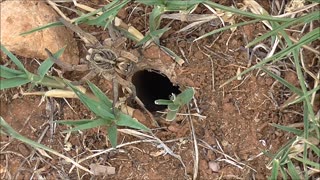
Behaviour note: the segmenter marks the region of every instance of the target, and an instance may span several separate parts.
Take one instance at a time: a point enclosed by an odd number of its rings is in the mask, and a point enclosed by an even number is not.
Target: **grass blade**
[[[181,67],[185,61],[170,49],[164,46],[162,46],[158,44],[162,50],[163,50],[169,55],[172,57],[173,57],[174,61],[175,60]]]
[[[293,164],[291,160],[289,160],[287,166],[288,164],[288,173],[291,177],[293,179],[300,179],[299,174]]]
[[[293,159],[295,159],[303,163],[304,164],[306,164],[312,166],[316,168],[319,168],[319,164],[316,162],[311,161],[307,159],[299,158],[301,157],[294,156]]]
[[[125,126],[130,127],[136,129],[143,130],[148,132],[151,130],[139,122],[128,115],[121,113],[120,112],[118,119],[116,121],[116,125],[121,126]]]
[[[101,23],[105,23],[106,19],[107,20],[106,27],[112,21],[117,14],[120,9],[126,5],[129,1],[130,0],[125,0],[123,1],[114,1],[118,3],[119,4],[114,4],[114,6],[108,8],[106,11],[96,18],[87,21],[86,24],[91,25],[100,25]]]
[[[188,103],[192,100],[193,97],[195,92],[194,89],[195,88],[190,87],[192,88],[189,88],[185,90],[181,93],[178,95],[177,96],[175,100],[174,99],[174,104],[178,104],[178,105],[182,106]]]
[[[28,83],[32,81],[26,78],[22,78],[18,77],[20,78],[13,78],[0,80],[0,90],[2,90],[15,87],[23,85]]]
[[[110,107],[105,106],[104,104],[96,101],[92,99],[91,99],[83,93],[70,83],[68,82],[65,83],[75,92],[83,104],[98,116],[102,118],[109,119],[113,119],[115,118]]]
[[[152,39],[158,39],[162,36],[164,32],[168,31],[170,28],[168,27],[163,28],[158,30],[154,30],[156,31],[151,32],[148,34],[135,45],[138,46],[139,46],[143,44]]]
[[[0,68],[0,77],[5,78],[13,78],[20,75],[24,74],[24,72],[17,70],[9,68],[5,66],[1,65]]]
[[[149,18],[149,28],[150,32],[153,32],[157,30],[160,25],[160,19],[161,21],[160,17],[164,12],[164,7],[160,6],[155,6],[152,11]]]
[[[315,88],[309,91],[305,94],[296,99],[291,102],[287,103],[289,104],[285,106],[284,107],[295,104],[296,103],[298,103],[306,99],[308,99],[308,97],[312,95],[312,94],[316,92],[320,89],[320,85]]]
[[[83,119],[79,120],[63,120],[53,121],[58,124],[71,125],[75,125],[75,126],[84,124],[94,121],[90,119]]]
[[[49,28],[58,26],[62,26],[63,24],[59,21],[55,22],[54,22],[38,27],[33,29],[22,33],[19,35],[23,36],[36,32]]]
[[[92,83],[88,81],[87,82],[91,90],[98,99],[102,102],[108,107],[112,108],[112,102],[108,98],[97,86]]]
[[[166,7],[167,10],[174,11],[186,10],[195,5],[198,4],[205,2],[207,0],[194,0],[190,1],[174,0],[176,1],[168,0],[161,0],[163,1],[155,0],[135,0],[138,2],[146,5],[161,6]]]
[[[281,167],[279,168],[283,179],[285,180],[289,179],[288,178],[286,171],[283,166],[279,166]]]
[[[309,144],[310,147],[318,157],[319,159],[320,155],[320,150],[317,146],[313,144]]]
[[[23,70],[26,74],[30,74],[29,73],[25,68],[24,66],[20,61],[20,60],[15,57],[17,56],[15,56],[9,51],[1,44],[1,50],[15,63],[20,70]]]
[[[278,81],[282,84],[289,88],[291,91],[299,95],[302,95],[302,91],[294,86],[294,85],[291,84],[284,79],[277,75],[273,73],[264,67],[261,67],[262,70],[265,71],[268,75],[272,77]]]
[[[158,105],[168,105],[173,103],[173,101],[172,100],[158,99],[159,100],[155,100],[155,104]]]
[[[285,131],[292,133],[298,136],[301,136],[303,133],[303,131],[298,129],[293,128],[286,126],[284,126],[276,124],[271,124],[272,126],[282,130]]]
[[[273,161],[273,165],[272,169],[271,176],[272,177],[268,178],[272,180],[277,179],[278,175],[279,165],[279,160],[278,159],[274,159]]]
[[[111,144],[113,148],[116,148],[117,144],[117,129],[116,125],[112,125],[108,127],[107,126],[108,137]]]
[[[71,129],[63,131],[64,133],[69,132],[77,131],[82,130],[90,129],[105,125],[108,125],[108,123],[111,123],[111,120],[104,119],[100,118],[99,118],[95,120],[91,120],[90,122],[84,124],[78,125],[75,127]]]
[[[207,33],[195,39],[194,41],[196,41],[204,38],[217,33],[228,30],[235,27],[245,26],[246,25],[256,23],[261,21],[258,19],[254,19],[256,20],[247,21],[231,25],[223,27],[224,28],[220,28]]]
[[[50,57],[48,58],[42,63],[41,64],[38,69],[38,75],[40,76],[41,80],[52,66],[54,63],[54,62]],[[62,48],[52,55],[56,58],[59,58],[63,53],[66,47],[66,46]]]
[[[168,110],[166,117],[166,120],[169,121],[173,121],[176,117],[178,110],[179,109],[175,110]]]

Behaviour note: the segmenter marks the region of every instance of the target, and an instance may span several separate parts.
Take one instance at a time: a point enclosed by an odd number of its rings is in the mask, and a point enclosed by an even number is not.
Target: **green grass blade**
[[[105,126],[111,123],[111,120],[104,119],[100,118],[98,118],[98,119],[90,121],[90,122],[83,124],[77,126],[71,129],[63,131],[64,133],[68,132],[72,132],[80,130],[83,130],[95,128],[101,126]]]
[[[309,119],[311,116],[310,112],[311,110],[313,114],[313,109],[308,109],[308,103],[311,107],[310,102],[310,100],[306,99],[305,100],[303,104],[303,109],[304,117],[303,115],[304,131],[303,138],[305,139],[309,139],[309,130],[310,124]],[[303,163],[303,167],[305,171],[305,176],[307,176],[307,172],[306,171],[308,162],[307,164],[307,160],[308,161],[307,157],[308,153],[307,152],[308,150],[307,143],[304,143],[303,160],[301,162]],[[318,165],[319,166],[314,166],[316,167],[320,166]]]
[[[79,120],[63,120],[53,121],[58,124],[71,125],[75,125],[75,126],[84,124],[92,122],[94,120],[88,119],[83,119]]]
[[[74,24],[77,24],[81,22],[85,22],[89,20],[90,18],[95,17],[96,17],[97,14],[101,12],[106,11],[110,9],[118,3],[118,1],[113,1],[109,3],[101,8],[98,9],[92,12],[85,14],[81,15],[80,17],[76,18],[74,22],[76,23]]]
[[[158,39],[162,36],[164,32],[168,31],[170,28],[168,27],[163,28],[158,30],[154,30],[156,31],[151,32],[148,34],[135,45],[138,46],[139,46],[143,44],[152,39]]]
[[[183,65],[181,64],[185,61],[170,49],[164,46],[162,46],[158,44],[162,50],[163,50],[172,57],[173,57],[176,62],[180,65]]]
[[[178,110],[179,109],[175,110],[168,110],[166,117],[166,120],[169,121],[173,121],[176,117]]]
[[[258,37],[251,42],[246,45],[246,48],[248,48],[258,43],[263,41],[265,39],[271,36],[276,35],[277,35],[280,30],[283,30],[288,27],[292,25],[294,25],[300,23],[308,23],[310,22],[318,19],[319,12],[315,12],[317,11],[310,13],[304,16],[294,19],[291,21],[286,22],[278,26],[274,27],[273,28],[272,30],[266,33],[261,36]]]
[[[173,111],[178,111],[180,106],[179,104],[174,104],[172,103],[168,105],[168,110]]]
[[[283,179],[285,180],[289,179],[288,178],[286,171],[283,166],[279,166],[281,167],[279,168]]]
[[[302,96],[301,96],[293,101],[289,103],[288,104],[287,106],[298,103],[306,99],[308,99],[308,97],[312,95],[312,94],[316,92],[320,89],[320,85],[319,85],[313,89],[309,91],[305,94]]]
[[[198,4],[205,2],[207,0],[198,0],[186,1],[168,0],[165,5],[166,9],[164,10],[169,11],[185,11]]]
[[[15,87],[23,85],[28,83],[32,81],[26,78],[12,78],[10,79],[6,79],[0,80],[0,90],[2,90]]]
[[[274,17],[267,15],[260,15],[244,11],[231,7],[224,6],[217,3],[216,3],[209,1],[205,1],[204,4],[206,4],[211,7],[219,9],[226,11],[231,12],[235,14],[244,16],[249,17],[254,19],[267,20],[272,21],[285,22],[292,21],[292,19],[290,18],[282,18]]]
[[[159,100],[155,100],[155,104],[158,105],[168,105],[173,103],[173,101],[172,100],[158,99]]]
[[[299,174],[295,168],[291,160],[289,160],[288,163],[288,173],[291,177],[293,179],[300,179]]]
[[[1,44],[1,50],[14,62],[19,69],[23,71],[27,74],[29,74],[29,72],[25,69],[24,65],[20,62],[20,60],[15,57],[17,56],[15,56],[9,51]]]
[[[113,148],[116,148],[117,144],[117,127],[116,125],[112,125],[108,127],[107,126],[107,130],[109,141],[110,141]]]
[[[320,157],[320,150],[317,146],[313,144],[309,144],[310,147],[318,157],[319,159]]]
[[[15,77],[23,74],[24,75],[27,77],[24,73],[24,72],[18,70],[12,69],[2,65],[0,65],[0,77],[5,78],[13,78]]]
[[[319,168],[319,164],[316,162],[311,161],[307,159],[299,158],[301,157],[294,156],[293,159],[295,159],[303,163],[304,164],[306,164],[312,166],[316,168]]]
[[[87,82],[91,90],[98,99],[102,102],[108,107],[112,108],[112,102],[108,98],[97,86],[92,83],[88,81]]]
[[[285,131],[292,133],[298,136],[301,136],[303,133],[303,131],[298,129],[293,128],[286,126],[284,126],[276,124],[271,124],[272,126],[282,130]]]
[[[178,95],[177,94],[175,101],[174,99],[174,104],[182,106],[188,103],[192,100],[193,97],[195,92],[194,89],[195,88],[190,87],[192,88],[188,88]]]
[[[35,28],[26,32],[21,33],[20,35],[22,36],[30,34],[36,32],[49,28],[58,26],[62,26],[63,24],[59,21],[55,22],[54,22],[47,24],[46,25]]]
[[[98,25],[102,23],[107,20],[107,25],[109,24],[108,22],[111,22],[117,14],[119,10],[125,6],[129,1],[130,0],[125,0],[123,1],[117,1],[115,2],[119,2],[113,6],[109,8],[99,16],[96,18],[87,21],[86,24],[91,25]]]
[[[271,173],[271,177],[269,179],[273,180],[277,179],[278,175],[279,165],[279,160],[278,159],[274,159],[273,161],[273,165]]]
[[[175,11],[186,10],[195,5],[198,4],[205,2],[207,0],[194,0],[190,1],[174,0],[175,1],[171,0],[137,0],[135,1],[146,5],[161,6],[166,7],[166,10]]]
[[[74,86],[71,83],[67,82],[65,83],[69,85],[68,86],[72,88],[72,89],[77,95],[83,104],[99,117],[107,119],[113,119],[115,118],[110,107],[107,107],[104,103],[98,102],[90,98],[80,91]]]
[[[293,85],[288,82],[284,79],[268,70],[264,67],[262,67],[260,68],[268,74],[268,75],[272,77],[278,81],[282,84],[289,88],[291,91],[299,95],[303,95],[302,94],[301,90],[297,88]]]
[[[254,19],[256,20],[252,20],[239,23],[223,27],[224,28],[220,28],[207,33],[199,37],[194,40],[195,41],[199,40],[212,35],[220,32],[228,30],[235,27],[238,27],[246,25],[256,23],[261,21],[258,19]]]
[[[38,69],[38,75],[40,76],[41,80],[52,66],[54,63],[54,62],[50,57],[48,58],[42,63],[41,64]],[[55,53],[52,55],[56,58],[59,58],[63,53],[66,47],[65,45],[64,47],[59,50]]]
[[[160,6],[155,6],[152,11],[149,17],[149,31],[152,32],[156,31],[160,25],[160,17],[164,12],[164,7]]]
[[[89,20],[91,20],[89,19],[96,16],[94,15],[97,15],[99,13],[107,10],[114,6],[117,2],[118,4],[118,1],[113,1],[109,3],[101,8],[98,9],[92,12],[85,14],[84,14],[79,17],[75,19],[74,23],[76,24],[88,21]]]
[[[139,122],[128,115],[121,113],[120,112],[118,119],[116,121],[116,125],[121,126],[125,126],[130,127],[136,129],[143,130],[148,132],[151,130]]]

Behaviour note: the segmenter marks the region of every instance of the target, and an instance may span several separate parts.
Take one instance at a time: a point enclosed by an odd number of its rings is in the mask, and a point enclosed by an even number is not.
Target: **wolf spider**
[[[139,106],[148,113],[152,120],[155,125],[157,123],[153,118],[152,114],[146,109],[141,101],[136,95],[135,86],[131,82],[126,80],[126,77],[132,73],[134,66],[138,61],[138,57],[127,51],[121,49],[120,47],[126,40],[126,38],[118,38],[114,40],[110,38],[106,39],[102,44],[92,35],[83,31],[80,27],[74,25],[62,18],[58,19],[67,27],[76,33],[85,43],[85,45],[88,49],[88,53],[85,58],[87,62],[86,64],[75,65],[71,65],[63,62],[57,58],[53,57],[52,53],[46,48],[46,51],[51,59],[64,71],[85,71],[90,70],[90,72],[79,81],[89,80],[99,74],[109,81],[112,81],[113,85],[113,112],[115,109],[116,103],[118,99],[118,84],[125,88],[133,97]]]

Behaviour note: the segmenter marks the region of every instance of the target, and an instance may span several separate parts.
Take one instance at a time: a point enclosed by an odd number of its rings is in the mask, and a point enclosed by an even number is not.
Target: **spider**
[[[155,124],[157,123],[153,118],[150,112],[146,109],[144,105],[141,101],[136,95],[135,86],[131,82],[126,80],[126,78],[133,70],[135,65],[138,61],[138,57],[127,51],[121,49],[120,47],[126,40],[126,38],[118,38],[114,40],[110,38],[106,39],[102,44],[92,35],[83,31],[80,27],[74,25],[62,18],[58,19],[67,27],[73,31],[84,41],[85,45],[88,49],[88,53],[85,58],[87,63],[78,65],[71,65],[63,62],[57,58],[53,57],[52,53],[46,48],[46,51],[51,59],[64,71],[85,71],[90,70],[90,72],[79,81],[89,80],[99,74],[107,80],[112,81],[113,85],[113,112],[115,109],[116,103],[118,99],[118,83],[127,90],[135,100],[139,106],[143,108],[143,110],[147,112]]]

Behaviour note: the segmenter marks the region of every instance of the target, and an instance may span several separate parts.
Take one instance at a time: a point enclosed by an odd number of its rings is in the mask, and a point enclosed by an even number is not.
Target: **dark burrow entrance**
[[[166,76],[161,74],[157,71],[153,70],[143,70],[135,73],[132,77],[132,82],[135,86],[137,95],[144,104],[147,109],[151,112],[153,112],[163,110],[167,107],[166,106],[160,105],[156,105],[155,106],[154,101],[158,99],[169,99],[169,98],[172,93],[177,94],[181,93],[178,86],[174,86],[170,80]]]

